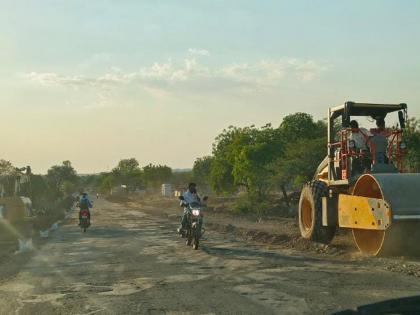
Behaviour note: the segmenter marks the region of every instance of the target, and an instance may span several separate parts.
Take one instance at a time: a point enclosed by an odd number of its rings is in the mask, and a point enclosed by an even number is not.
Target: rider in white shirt
[[[178,233],[181,233],[182,229],[185,227],[187,218],[186,214],[188,209],[187,208],[188,204],[190,204],[194,202],[201,202],[201,200],[197,192],[196,186],[198,186],[194,183],[190,183],[188,187],[188,189],[183,195],[183,200],[181,200],[180,205],[180,206],[184,207],[184,210],[181,222],[181,226],[178,229]]]

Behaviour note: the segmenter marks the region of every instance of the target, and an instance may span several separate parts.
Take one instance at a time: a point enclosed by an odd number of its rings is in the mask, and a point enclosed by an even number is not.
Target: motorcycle
[[[81,210],[81,217],[80,226],[84,233],[87,229],[90,225],[89,213],[88,210]]]
[[[186,225],[181,232],[182,237],[186,237],[186,246],[192,246],[193,250],[197,250],[199,246],[200,240],[203,234],[203,227],[202,229],[203,221],[203,217],[202,208],[203,206],[201,202],[192,202],[192,203],[184,205],[186,212]],[[205,197],[204,196],[203,201],[205,201],[209,198]],[[180,200],[184,200],[181,195]]]

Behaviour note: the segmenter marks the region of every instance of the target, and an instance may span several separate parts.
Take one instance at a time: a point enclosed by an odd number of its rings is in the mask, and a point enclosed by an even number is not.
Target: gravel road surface
[[[120,204],[97,199],[93,212],[93,225],[85,234],[77,227],[75,217],[50,235],[49,240],[39,246],[17,273],[12,276],[2,275],[0,285],[0,314],[328,314],[332,312],[386,299],[420,294],[420,282],[417,277],[385,270],[369,263],[315,257],[283,249],[249,243],[234,238],[228,234],[208,230],[199,250],[194,251],[175,235],[176,224],[171,220]],[[7,268],[1,268],[0,274],[6,272]]]

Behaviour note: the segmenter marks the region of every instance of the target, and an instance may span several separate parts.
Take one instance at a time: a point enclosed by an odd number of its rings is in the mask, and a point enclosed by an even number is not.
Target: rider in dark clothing
[[[87,211],[88,213],[88,218],[90,222],[90,209],[93,206],[87,195],[87,193],[83,193],[81,198],[79,202],[79,209],[80,207],[79,216],[79,226],[81,223],[81,214],[83,210]]]

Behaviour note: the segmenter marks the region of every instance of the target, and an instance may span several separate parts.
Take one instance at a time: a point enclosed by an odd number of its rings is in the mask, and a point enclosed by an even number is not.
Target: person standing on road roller
[[[353,176],[356,172],[358,174],[366,172],[370,169],[370,161],[367,156],[367,152],[369,152],[368,144],[369,138],[373,135],[365,128],[359,128],[359,123],[355,120],[351,120],[350,125],[351,130],[350,141],[354,141],[355,149],[366,154],[361,157],[353,158],[352,166],[353,172],[352,170]]]
[[[387,155],[388,143],[388,137],[389,133],[385,125],[385,120],[382,116],[375,119],[377,128],[371,130],[373,135],[369,141],[369,146],[372,154],[375,153],[375,158],[377,163],[384,163],[388,164],[389,160]]]
[[[79,226],[81,223],[81,213],[83,210],[87,210],[89,222],[90,222],[90,216],[91,218],[90,210],[93,206],[87,195],[87,193],[82,193],[82,196],[79,202]]]
[[[194,202],[201,202],[201,200],[197,192],[197,185],[194,183],[189,183],[188,189],[183,195],[184,200],[181,200],[180,206],[184,207],[184,210],[181,221],[181,224],[177,231],[181,234],[183,229],[185,228],[187,219],[187,210],[186,206]]]
[[[374,135],[382,135],[386,137],[390,134],[389,133],[386,127],[385,119],[382,117],[377,117],[376,120],[376,124],[377,128],[375,128],[371,129],[371,133]]]

